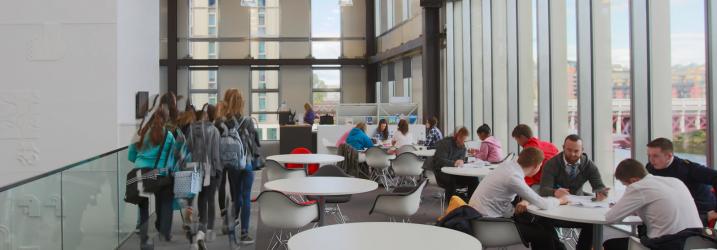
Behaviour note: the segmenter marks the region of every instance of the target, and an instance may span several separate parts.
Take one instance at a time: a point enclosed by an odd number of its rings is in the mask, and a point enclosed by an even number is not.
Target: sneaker
[[[248,245],[249,244],[253,244],[255,242],[253,238],[248,235],[248,233],[242,233],[241,238],[240,236],[239,242],[242,244]]]
[[[207,242],[211,242],[215,240],[216,239],[216,235],[214,231],[212,230],[207,230],[205,238]]]

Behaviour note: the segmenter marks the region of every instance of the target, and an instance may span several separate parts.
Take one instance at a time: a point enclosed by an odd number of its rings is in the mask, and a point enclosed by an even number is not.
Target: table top
[[[542,210],[532,205],[530,205],[527,210],[532,214],[548,218],[566,221],[593,224],[598,224],[603,225],[608,224],[605,218],[605,214],[608,212],[609,208],[598,208],[582,207],[571,205],[563,205],[553,209]],[[617,224],[640,224],[642,223],[640,218],[636,216],[629,216],[623,220],[623,222]]]
[[[390,250],[401,249],[424,250],[446,249],[447,245],[451,249],[465,249],[478,250],[482,249],[481,243],[474,237],[458,231],[445,228],[421,224],[380,222],[364,222],[360,223],[353,223],[333,225],[316,228],[299,233],[289,239],[287,247],[291,250],[309,250],[322,249],[345,250]]]
[[[462,167],[445,167],[441,168],[442,172],[453,175],[473,177],[484,177],[490,174],[498,165],[485,165],[485,166],[477,164],[466,164]]]
[[[284,163],[307,164],[324,164],[335,163],[343,161],[345,157],[341,156],[328,154],[284,154],[282,155],[276,155],[270,156],[265,159],[269,160],[273,160],[283,164]]]
[[[429,149],[431,150],[426,149],[424,150],[419,150],[410,152],[413,153],[419,156],[425,157],[429,157],[434,156],[434,155],[436,151],[435,149]]]
[[[368,180],[358,178],[346,177],[307,177],[303,178],[299,178],[283,179],[271,181],[264,184],[265,189],[280,191],[284,193],[306,195],[324,195],[328,196],[333,195],[343,195],[363,193],[372,191],[378,188],[378,183]]]

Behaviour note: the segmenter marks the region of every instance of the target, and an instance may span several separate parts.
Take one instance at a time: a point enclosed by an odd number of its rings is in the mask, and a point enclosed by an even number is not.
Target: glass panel
[[[279,42],[254,41],[253,41],[251,43],[251,56],[256,59],[279,59],[280,55],[280,47]]]
[[[258,131],[260,140],[279,140],[279,134],[278,132],[279,127],[278,114],[252,114],[252,118],[253,116],[256,120],[257,118],[259,130]],[[269,128],[275,131],[278,131],[274,133],[275,134],[268,133]]]
[[[312,56],[317,59],[338,59],[341,55],[341,49],[340,42],[336,41],[323,41],[319,42],[311,42],[312,50]]]
[[[341,93],[339,92],[314,92],[312,98],[313,103],[315,107],[318,106],[323,106],[327,105],[334,106],[340,103],[340,97]],[[319,112],[324,113],[320,109]],[[332,112],[334,111],[329,111]]]
[[[670,0],[671,26],[672,96],[672,131],[676,155],[701,164],[706,164],[707,136],[706,98],[705,89],[705,23],[705,0]]]
[[[312,88],[317,89],[337,89],[341,87],[340,83],[341,79],[341,75],[340,70],[336,69],[337,70],[313,70],[313,79]]]
[[[531,19],[532,23],[532,48],[533,66],[532,101],[531,99],[533,110],[533,118],[530,122],[529,120],[528,123],[531,127],[533,131],[539,131],[539,100],[538,93],[539,89],[538,78],[538,35],[537,30],[538,24],[537,19],[537,0],[532,0],[532,11],[531,9],[532,17]]]
[[[611,41],[612,79],[613,83],[612,90],[612,106],[614,165],[615,167],[621,161],[631,157],[631,150],[632,146],[631,139],[631,78],[630,47],[629,4],[628,0],[611,0]],[[614,185],[621,185],[617,180]]]
[[[312,37],[341,37],[341,11],[337,0],[311,0],[311,16],[312,18],[311,23],[312,27],[311,32]]]
[[[191,96],[191,101],[194,106],[200,108],[205,104],[208,103],[214,105],[216,105],[217,101],[217,94],[215,93],[192,93]]]
[[[576,0],[566,0],[566,14],[567,55],[567,74],[568,120],[570,133],[577,133],[578,129],[578,106],[577,93],[578,89],[577,54],[577,17]]]
[[[191,77],[190,82],[190,89],[196,90],[217,89],[217,81],[216,83],[217,75],[217,70],[190,70]]]
[[[218,45],[217,42],[188,42],[189,49],[188,54],[193,59],[216,59],[218,51],[217,49]]]
[[[278,89],[279,87],[278,83],[279,73],[277,70],[252,70],[252,89]]]
[[[63,249],[84,249],[93,250],[101,246],[115,246],[118,242],[117,234],[118,224],[117,217],[119,199],[118,195],[117,153],[82,164],[62,173],[62,186],[63,200],[62,204],[63,218]]]
[[[251,108],[252,112],[276,112],[279,107],[279,94],[274,92],[275,93],[252,93],[252,104]]]
[[[259,1],[258,7],[252,8],[250,10],[250,33],[252,37],[274,37],[279,36],[280,28],[280,17],[279,0],[268,0],[264,1]]]
[[[128,159],[128,152],[126,149],[117,153],[118,171],[119,172],[117,176],[118,180],[118,187],[119,191],[118,201],[119,207],[118,211],[119,219],[119,233],[118,237],[121,241],[129,236],[129,235],[134,233],[138,220],[138,206],[124,202],[124,196],[126,188],[125,182],[126,180],[126,175],[131,171],[134,166]]]
[[[0,193],[0,249],[37,249],[58,250],[62,249],[61,219],[62,214],[61,199],[61,177],[58,173]]]

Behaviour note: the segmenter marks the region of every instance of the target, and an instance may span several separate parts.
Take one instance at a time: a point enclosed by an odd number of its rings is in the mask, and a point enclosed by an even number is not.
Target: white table
[[[543,217],[558,220],[582,223],[591,224],[593,225],[593,249],[602,249],[603,233],[603,225],[610,224],[606,222],[605,215],[610,208],[597,208],[581,207],[570,205],[565,205],[552,209],[546,210],[542,210],[532,205],[530,205],[527,210],[532,214]],[[636,216],[630,216],[625,218],[621,224],[636,225],[642,223],[640,218]]]
[[[427,149],[423,150],[419,150],[410,152],[417,155],[417,156],[426,157],[431,157],[435,155],[436,150],[434,149]]]
[[[482,245],[475,237],[458,231],[445,228],[421,224],[380,222],[365,222],[361,223],[354,223],[334,225],[316,228],[299,233],[288,239],[288,250],[312,250],[321,249],[344,250],[391,250],[400,249],[423,250],[450,249],[459,249],[482,250]]]
[[[308,171],[307,164],[334,164],[340,162],[344,160],[344,156],[325,154],[285,154],[281,155],[276,155],[270,156],[265,159],[269,160],[273,160],[282,164],[292,163],[295,164],[303,164],[305,171]]]
[[[344,195],[363,193],[369,192],[378,188],[378,183],[369,180],[347,177],[307,177],[305,178],[299,178],[283,179],[271,181],[264,184],[265,189],[278,191],[289,194],[308,195],[319,196],[319,202],[319,223],[320,227],[324,225],[324,218],[323,214],[325,203],[325,196]]]
[[[484,177],[490,174],[498,165],[486,165],[482,166],[478,164],[466,164],[462,167],[442,167],[441,172],[453,175],[472,177]]]

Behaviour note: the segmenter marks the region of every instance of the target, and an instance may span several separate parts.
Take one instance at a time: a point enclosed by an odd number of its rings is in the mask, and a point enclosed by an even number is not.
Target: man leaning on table
[[[540,183],[540,195],[545,196],[564,197],[568,195],[575,195],[582,196],[587,194],[582,189],[585,183],[589,182],[593,190],[596,194],[596,198],[601,201],[605,199],[609,190],[603,183],[597,167],[583,152],[583,148],[582,139],[577,135],[573,134],[566,137],[563,144],[563,151],[545,163]],[[592,225],[583,223],[570,222],[557,220],[543,219],[557,227],[566,228],[581,228],[580,235],[576,247],[579,250],[591,248],[592,240]]]
[[[543,152],[536,148],[531,147],[523,150],[519,155],[517,161],[505,162],[492,173],[484,178],[471,197],[469,205],[475,209],[484,217],[489,217],[493,218],[500,217],[512,218],[516,221],[516,225],[523,239],[530,243],[532,249],[564,249],[563,245],[559,240],[556,233],[551,224],[544,223],[533,219],[534,217],[527,213],[527,208],[531,203],[541,209],[551,209],[567,203],[566,197],[559,198],[549,197],[542,197],[526,184],[524,178],[535,175],[539,171],[543,158]],[[514,206],[513,202],[517,196],[523,199]]]
[[[647,144],[649,164],[647,164],[646,169],[650,174],[658,176],[673,177],[681,180],[687,187],[690,192],[704,226],[707,226],[709,221],[717,220],[717,212],[715,212],[717,205],[715,195],[711,189],[717,189],[717,171],[706,167],[700,164],[675,156],[672,142],[665,138],[657,138]]]
[[[625,218],[636,213],[641,219],[647,230],[640,226],[638,230],[641,243],[651,249],[683,249],[687,237],[700,234],[702,226],[695,204],[689,193],[688,188],[679,180],[675,178],[649,175],[641,163],[632,159],[626,159],[619,163],[615,171],[615,178],[627,187],[623,196],[608,212],[605,216],[608,223],[619,223]],[[625,238],[608,240],[602,244],[606,250],[617,249],[627,249],[629,240]]]

